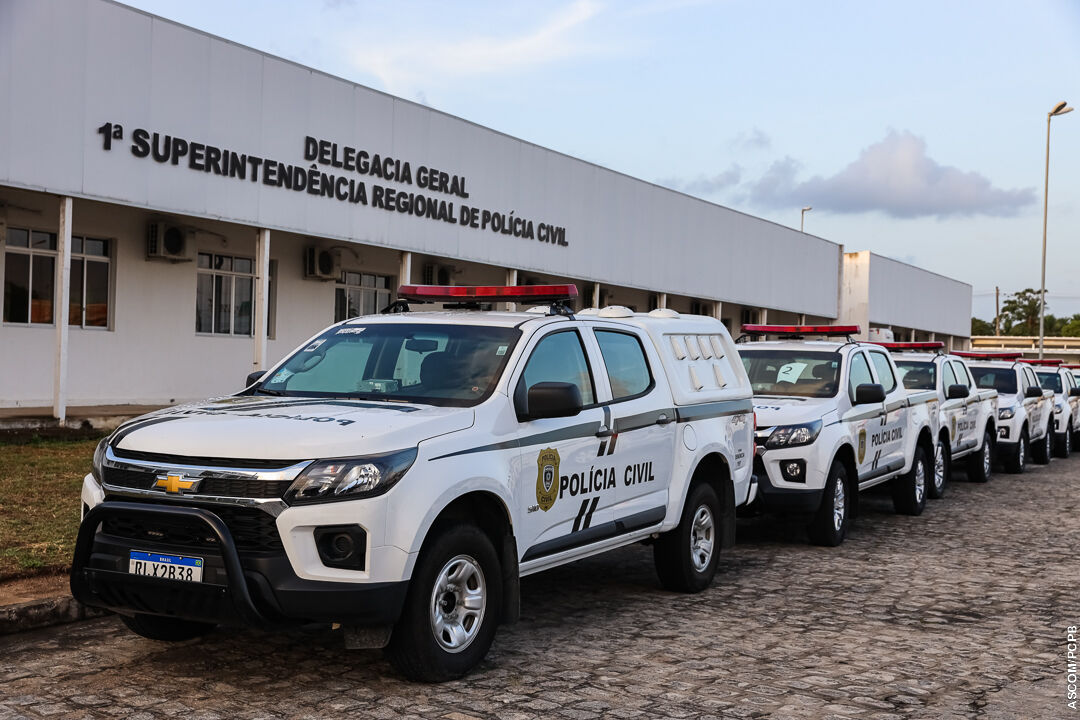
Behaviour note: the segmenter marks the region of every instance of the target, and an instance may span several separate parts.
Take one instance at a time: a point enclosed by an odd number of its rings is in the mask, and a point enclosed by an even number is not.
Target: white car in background
[[[934,450],[930,405],[938,400],[933,390],[913,395],[904,388],[889,353],[876,344],[858,342],[846,337],[859,332],[858,326],[806,326],[746,325],[737,345],[753,389],[757,424],[755,468],[759,486],[758,503],[766,512],[808,516],[807,532],[812,543],[834,547],[843,541],[856,510],[860,492],[889,482],[895,509],[901,514],[918,515],[924,510],[927,486],[931,479]],[[742,342],[747,338],[771,336],[783,339]]]
[[[1031,365],[1022,361],[1022,353],[1004,353],[956,351],[952,354],[965,358],[978,389],[995,389],[998,393],[998,403],[996,456],[1012,474],[1025,472],[1029,452],[1035,463],[1044,464],[1050,463],[1052,452],[1053,392],[1042,388]]]
[[[1044,389],[1048,389],[1054,392],[1054,454],[1061,458],[1069,457],[1076,432],[1080,429],[1080,389],[1072,372],[1063,367],[1060,359],[1046,359],[1044,360],[1026,360],[1028,364],[1036,366],[1036,375]]]
[[[967,457],[966,468],[969,479],[978,482],[986,482],[992,474],[994,442],[996,436],[997,390],[977,388],[964,360],[956,355],[944,353],[944,342],[880,342],[891,353],[905,387],[914,392],[933,390],[937,396],[938,421],[935,427],[936,438],[934,480],[928,488],[928,495],[933,498],[941,497],[949,480],[954,462]]]

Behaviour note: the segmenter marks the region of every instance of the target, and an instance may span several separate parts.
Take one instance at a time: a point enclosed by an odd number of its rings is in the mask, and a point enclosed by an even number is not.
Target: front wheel
[[[1066,431],[1058,436],[1055,445],[1055,453],[1057,457],[1064,459],[1069,457],[1071,453],[1072,435],[1073,434],[1071,424]]]
[[[1032,443],[1032,457],[1034,462],[1038,464],[1043,465],[1050,463],[1052,456],[1052,431],[1049,426],[1046,432],[1042,438]]]
[[[914,516],[918,516],[924,511],[928,481],[931,476],[930,463],[923,448],[919,445],[915,450],[912,467],[908,473],[892,480],[891,485],[894,507],[897,513]]]
[[[1015,474],[1023,474],[1026,469],[1028,442],[1028,437],[1027,430],[1023,429],[1021,434],[1010,456],[1005,459],[1005,466],[1008,472]]]
[[[130,630],[143,637],[155,640],[169,642],[176,642],[188,640],[202,636],[210,632],[215,628],[214,624],[167,617],[141,614],[137,614],[133,616],[121,616],[121,620]]]
[[[972,482],[983,483],[987,482],[991,478],[993,460],[992,456],[993,448],[993,439],[990,431],[984,432],[983,442],[979,452],[971,456],[967,462],[967,471],[968,477]]]
[[[679,525],[659,538],[654,545],[654,564],[663,587],[672,591],[693,593],[701,591],[711,584],[716,571],[720,550],[721,529],[720,524],[721,512],[720,503],[715,490],[707,483],[698,483],[691,490],[687,498]]]
[[[430,538],[417,561],[401,617],[394,628],[386,653],[391,664],[411,681],[440,682],[461,677],[482,660],[493,642],[501,606],[502,590],[499,561],[491,540],[480,529],[469,525],[448,528]]]
[[[835,460],[831,466],[822,497],[821,503],[815,515],[807,527],[808,537],[812,544],[833,547],[840,545],[845,538],[849,523],[850,509],[851,505],[849,495],[850,488],[845,467],[839,460]]]
[[[927,496],[934,499],[939,499],[944,496],[951,469],[951,457],[947,443],[939,438],[935,448],[934,468],[931,482],[927,488]]]

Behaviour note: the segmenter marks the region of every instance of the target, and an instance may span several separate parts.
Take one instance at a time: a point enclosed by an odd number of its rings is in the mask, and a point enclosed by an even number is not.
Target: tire
[[[935,455],[933,469],[925,491],[928,498],[939,499],[943,497],[951,474],[951,454],[947,443],[940,438],[935,447]]]
[[[891,486],[894,508],[897,513],[913,516],[921,515],[925,507],[928,483],[930,485],[933,470],[924,448],[917,446],[915,450],[912,466],[908,473],[896,478],[891,481]]]
[[[475,526],[463,525],[447,528],[429,537],[414,569],[402,614],[394,628],[385,654],[395,669],[411,681],[440,682],[460,678],[481,662],[492,644],[498,623],[502,600],[502,581],[498,556],[490,539]]]
[[[833,460],[823,493],[821,503],[813,518],[807,526],[807,531],[810,542],[815,545],[833,547],[840,545],[844,540],[850,523],[851,503],[851,487],[849,483],[845,466],[838,460]]]
[[[1071,424],[1064,433],[1057,435],[1054,449],[1054,453],[1056,457],[1064,459],[1069,457],[1071,453],[1072,437],[1073,434]]]
[[[705,483],[696,483],[688,494],[679,525],[661,536],[654,545],[654,564],[662,586],[668,590],[687,593],[695,593],[709,587],[715,574],[721,549],[721,509],[718,497],[712,486]]]
[[[1032,444],[1032,458],[1035,463],[1042,465],[1050,463],[1052,457],[1053,441],[1053,431],[1048,427],[1044,437]]]
[[[215,628],[215,624],[187,620],[176,618],[139,614],[132,616],[121,616],[121,620],[131,631],[145,638],[159,641],[172,642],[178,642],[193,639],[207,634]]]
[[[1029,442],[1026,427],[1022,432],[1010,456],[1005,459],[1005,467],[1008,472],[1015,474],[1022,474],[1026,471],[1028,446]]]
[[[966,469],[969,481],[979,483],[984,483],[988,481],[992,475],[993,457],[993,440],[989,431],[984,432],[983,443],[978,453],[973,454],[967,461]]]

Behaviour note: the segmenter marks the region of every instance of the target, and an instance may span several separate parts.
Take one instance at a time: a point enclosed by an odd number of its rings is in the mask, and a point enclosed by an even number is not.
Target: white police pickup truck
[[[638,541],[652,541],[658,577],[667,589],[697,592],[712,582],[721,548],[733,543],[735,508],[753,499],[753,412],[750,387],[734,344],[719,320],[661,310],[639,315],[619,306],[573,314],[567,305],[578,293],[571,286],[496,287],[403,286],[385,314],[348,320],[320,332],[237,395],[159,411],[128,422],[101,443],[82,489],[84,512],[71,572],[72,594],[85,604],[118,611],[133,632],[163,641],[194,637],[219,624],[341,623],[348,647],[385,647],[393,666],[410,678],[436,682],[462,675],[484,658],[499,623],[517,620],[519,577]],[[520,314],[472,310],[498,301],[552,304]],[[408,301],[456,303],[465,311],[408,312]]]
[[[1025,471],[1029,450],[1036,463],[1045,464],[1051,461],[1053,392],[1042,388],[1031,365],[1022,361],[1022,353],[1004,353],[956,351],[952,354],[965,358],[978,389],[995,389],[999,397],[998,406],[996,456],[1010,473],[1021,473]]]
[[[933,480],[928,487],[928,497],[941,498],[951,475],[953,462],[967,457],[966,469],[969,479],[976,482],[988,482],[992,473],[994,440],[996,436],[997,392],[992,389],[978,389],[964,361],[958,356],[943,353],[944,342],[884,342],[880,344],[890,351],[904,387],[913,392],[936,391],[938,415],[934,426],[936,439]]]
[[[1039,367],[1035,372],[1041,386],[1045,389],[1051,390],[1054,394],[1054,417],[1053,421],[1054,433],[1053,451],[1055,455],[1061,458],[1069,458],[1075,434],[1080,427],[1080,389],[1073,373],[1064,367],[1060,359],[1046,359],[1042,360],[1026,360],[1027,363]]]
[[[763,510],[776,513],[811,514],[807,529],[811,542],[831,546],[841,544],[856,510],[858,493],[889,481],[896,511],[916,516],[923,512],[934,450],[930,405],[938,399],[933,391],[912,395],[901,385],[890,355],[878,345],[850,340],[809,340],[805,337],[846,336],[860,332],[858,326],[808,326],[746,325],[738,347],[753,389],[757,424],[755,468],[759,489],[757,501]],[[743,339],[771,335],[786,339],[742,343]]]

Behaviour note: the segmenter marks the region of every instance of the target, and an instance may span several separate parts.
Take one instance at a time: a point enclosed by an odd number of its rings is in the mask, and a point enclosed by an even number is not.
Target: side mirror
[[[879,403],[884,402],[886,395],[884,388],[881,384],[869,384],[859,384],[856,388],[854,403],[856,405]]]
[[[1024,394],[1026,398],[1039,398],[1043,397],[1043,389],[1039,386],[1033,385],[1027,387]]]
[[[1071,389],[1070,388],[1069,395],[1071,397],[1080,397],[1080,387],[1075,387]]]
[[[261,380],[265,376],[265,371],[257,371],[251,373],[247,375],[244,388],[250,387]]]
[[[969,397],[969,389],[966,385],[954,384],[948,387],[946,395],[946,398],[950,400],[955,399],[963,399]]]
[[[579,388],[572,383],[558,382],[539,382],[528,388],[526,406],[518,409],[519,418],[524,420],[531,419],[570,417],[576,415],[582,410],[583,404]]]

